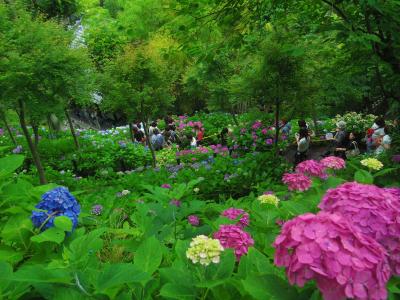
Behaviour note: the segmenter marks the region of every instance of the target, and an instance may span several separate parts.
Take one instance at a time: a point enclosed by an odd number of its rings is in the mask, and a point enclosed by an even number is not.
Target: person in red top
[[[200,144],[202,141],[204,137],[204,130],[197,125],[194,128],[196,136],[197,143]]]

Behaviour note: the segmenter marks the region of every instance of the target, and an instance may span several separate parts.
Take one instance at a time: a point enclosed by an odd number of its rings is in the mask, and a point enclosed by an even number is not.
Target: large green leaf
[[[183,300],[195,299],[196,297],[196,290],[193,288],[188,287],[180,285],[179,284],[167,283],[162,287],[160,291],[160,295],[165,298]]]
[[[216,264],[212,264],[208,266],[205,270],[205,281],[197,284],[198,287],[212,288],[222,284],[231,277],[234,269],[236,259],[232,249],[227,249],[222,253],[220,263]]]
[[[150,277],[147,273],[142,271],[136,266],[132,264],[126,263],[121,263],[119,264],[111,264],[106,266],[104,270],[97,279],[96,288],[99,292],[104,292],[108,289],[117,287],[123,285],[127,283],[138,283],[142,284],[148,281]]]
[[[67,232],[69,232],[72,230],[73,224],[70,218],[69,218],[65,216],[59,216],[54,219],[54,223],[55,227],[56,227]]]
[[[15,264],[22,260],[23,258],[24,252],[20,251],[19,251],[9,246],[3,245],[1,246],[0,247],[0,261],[4,261],[9,263],[11,264]]]
[[[244,288],[250,295],[256,299],[263,300],[267,299],[276,300],[290,300],[297,299],[297,293],[295,288],[291,287],[287,281],[285,281],[274,275],[265,275],[261,276],[256,274],[252,274],[243,280],[242,281]]]
[[[58,244],[62,243],[65,237],[65,231],[62,229],[56,227],[52,227],[36,235],[31,237],[31,241],[37,243],[49,242],[53,242]]]
[[[360,183],[367,184],[372,184],[374,181],[374,177],[367,171],[363,170],[359,170],[357,171],[356,171],[354,176],[354,180]]]
[[[61,269],[49,269],[45,267],[47,266],[41,265],[29,265],[25,266],[22,266],[19,270],[15,272],[12,278],[14,281],[34,283],[69,283],[72,279],[71,275],[67,270]]]
[[[141,270],[146,272],[151,275],[155,272],[161,263],[163,255],[163,247],[157,238],[151,236],[143,241],[137,250],[135,256],[135,265]]]
[[[11,174],[17,169],[21,166],[24,160],[24,156],[20,155],[10,155],[12,156],[8,156],[1,158],[0,159],[0,179]]]

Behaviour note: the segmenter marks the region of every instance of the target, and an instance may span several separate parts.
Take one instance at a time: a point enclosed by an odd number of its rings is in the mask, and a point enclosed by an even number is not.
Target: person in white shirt
[[[381,154],[387,150],[390,149],[391,143],[391,138],[389,134],[389,130],[387,126],[385,126],[383,131],[383,135],[376,139],[376,142],[378,146],[376,150],[375,149],[375,154],[377,155]]]
[[[307,159],[307,152],[309,148],[310,142],[310,138],[308,129],[304,127],[300,129],[299,133],[296,133],[295,138],[296,136],[297,150],[295,154],[294,165],[295,168],[300,162],[301,162]]]
[[[385,121],[382,117],[378,117],[375,121],[371,128],[372,129],[374,130],[370,140],[367,139],[367,153],[371,153],[378,145],[377,141],[381,137],[385,135],[384,131],[385,125]]]

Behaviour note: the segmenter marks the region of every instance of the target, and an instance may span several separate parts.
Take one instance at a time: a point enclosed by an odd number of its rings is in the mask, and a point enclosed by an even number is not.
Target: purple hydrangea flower
[[[103,208],[103,206],[98,204],[96,205],[94,205],[91,210],[91,214],[99,216],[100,215],[101,215]]]
[[[20,145],[19,145],[11,151],[13,152],[11,153],[16,154],[20,154],[23,150],[22,146]]]

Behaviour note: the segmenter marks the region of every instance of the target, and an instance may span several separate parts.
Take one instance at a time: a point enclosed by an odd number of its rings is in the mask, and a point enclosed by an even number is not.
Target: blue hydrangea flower
[[[78,221],[78,217],[80,213],[80,206],[74,196],[69,192],[67,188],[63,187],[58,187],[42,195],[42,201],[38,203],[35,207],[44,211],[33,211],[31,217],[32,222],[35,227],[40,228],[45,221],[47,223],[43,225],[42,230],[45,230],[53,226],[54,226],[54,218],[60,216],[65,216],[71,219],[73,225],[73,229],[77,227]]]

